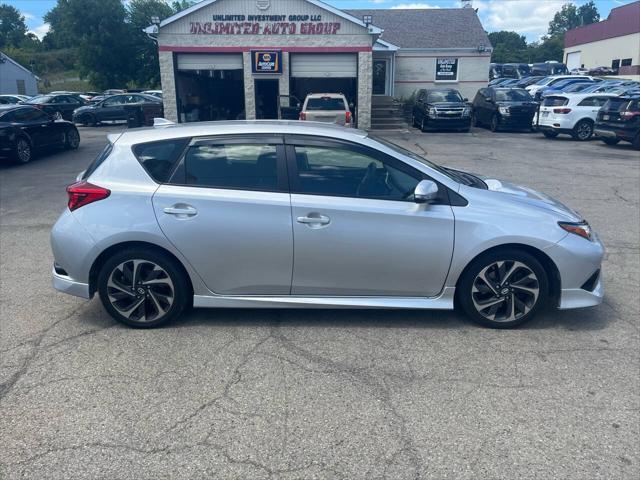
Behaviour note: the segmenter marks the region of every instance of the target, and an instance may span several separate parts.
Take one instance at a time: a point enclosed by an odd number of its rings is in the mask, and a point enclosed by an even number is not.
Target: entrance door
[[[373,61],[373,73],[372,86],[374,95],[388,95],[387,83],[388,67],[389,61],[385,59],[379,59]]]
[[[278,79],[255,79],[255,86],[256,112],[256,119],[278,119],[278,106],[279,86]]]

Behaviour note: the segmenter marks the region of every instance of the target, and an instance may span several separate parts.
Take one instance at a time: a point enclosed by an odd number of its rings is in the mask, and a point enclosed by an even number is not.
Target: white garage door
[[[243,70],[243,61],[242,54],[178,54],[178,70]]]
[[[357,77],[357,59],[356,54],[291,54],[291,76],[301,78],[353,78]]]
[[[566,65],[568,70],[570,71],[576,68],[580,68],[581,64],[581,52],[577,51],[579,52],[572,52],[567,54]]]

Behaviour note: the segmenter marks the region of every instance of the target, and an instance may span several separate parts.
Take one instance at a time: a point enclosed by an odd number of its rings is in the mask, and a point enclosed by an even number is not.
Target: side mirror
[[[350,103],[349,104],[349,108],[353,110],[355,106],[356,105],[352,102]]]
[[[423,180],[419,182],[414,191],[414,199],[415,203],[429,203],[433,201],[437,198],[438,194],[438,187],[436,183],[431,180]]]

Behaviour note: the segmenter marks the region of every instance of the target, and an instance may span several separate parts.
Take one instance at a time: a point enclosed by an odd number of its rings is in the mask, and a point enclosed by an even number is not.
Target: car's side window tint
[[[185,156],[184,162],[186,175],[186,183],[190,185],[229,189],[240,189],[274,191],[278,190],[277,159],[276,145],[254,144],[203,144],[190,147]]]
[[[295,146],[298,175],[296,193],[393,200],[409,200],[419,180],[411,175],[368,155],[348,149],[336,147]]]
[[[150,176],[158,183],[165,183],[168,179],[176,163],[189,140],[188,138],[182,138],[163,141],[159,141],[136,145],[132,148],[135,155]]]

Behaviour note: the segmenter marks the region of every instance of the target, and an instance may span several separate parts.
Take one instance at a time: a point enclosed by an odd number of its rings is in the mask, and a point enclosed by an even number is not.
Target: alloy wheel
[[[63,118],[63,117],[60,111],[56,111],[53,115],[53,118],[56,120],[62,120]]]
[[[540,283],[534,271],[522,262],[510,260],[496,261],[485,267],[477,274],[473,282],[471,294],[474,307],[481,316],[493,322],[511,322],[522,317],[534,308],[540,295]]]
[[[18,160],[22,163],[26,163],[31,160],[32,152],[31,146],[28,141],[23,138],[18,138],[16,146],[16,151]]]
[[[132,259],[124,262],[115,267],[109,276],[107,284],[107,294],[110,303],[119,313],[130,321],[143,323],[156,321],[166,315],[173,305],[175,297],[175,289],[169,274],[157,264],[148,260]]]
[[[582,122],[577,125],[576,129],[576,133],[579,140],[586,140],[590,138],[592,134],[592,127],[590,123],[586,122]]]
[[[74,149],[78,148],[80,141],[80,139],[78,131],[72,128],[72,129],[68,131],[66,135],[67,135],[66,140],[67,145],[70,149]]]

